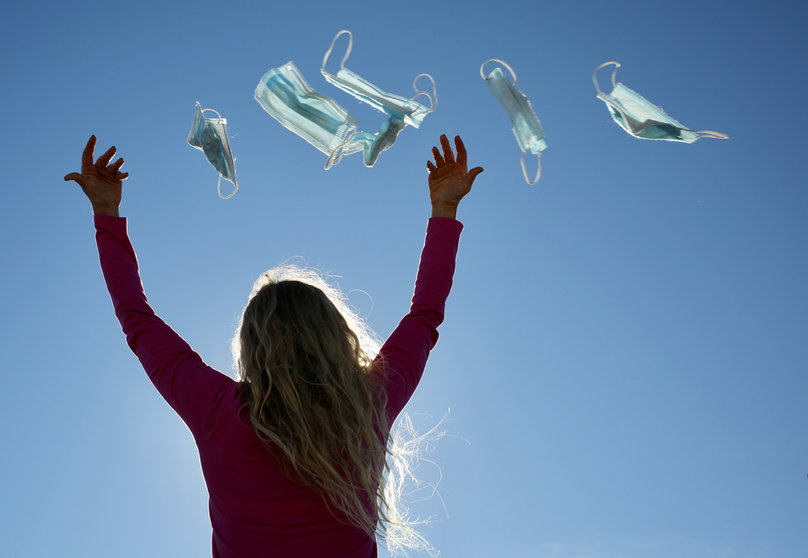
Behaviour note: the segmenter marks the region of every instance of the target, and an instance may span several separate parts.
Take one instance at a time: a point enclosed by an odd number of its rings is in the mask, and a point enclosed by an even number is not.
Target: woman
[[[185,422],[194,436],[208,490],[214,558],[367,558],[376,556],[375,532],[391,517],[380,486],[389,427],[412,395],[436,339],[451,284],[461,225],[455,218],[458,204],[483,168],[467,170],[465,149],[460,138],[455,136],[456,159],[445,134],[439,139],[444,153],[433,146],[434,162],[427,162],[432,210],[410,310],[372,361],[363,349],[359,332],[322,290],[306,282],[263,275],[254,289],[234,341],[239,369],[239,382],[208,367],[192,349],[151,311],[141,285],[135,253],[128,239],[125,219],[118,217],[123,181],[129,174],[121,171],[123,158],[109,164],[116,150],[113,146],[93,163],[94,135],[83,151],[81,173],[69,173],[64,179],[76,181],[92,203],[101,266],[118,317],[129,344],[160,393]]]

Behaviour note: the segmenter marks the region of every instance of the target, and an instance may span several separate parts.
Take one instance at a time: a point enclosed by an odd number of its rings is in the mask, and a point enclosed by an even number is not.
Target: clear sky
[[[261,271],[294,256],[334,274],[380,336],[387,336],[407,310],[429,208],[425,163],[441,132],[463,135],[471,164],[486,167],[458,212],[465,227],[445,322],[420,387],[407,409],[425,427],[449,412],[446,437],[428,457],[440,465],[442,499],[416,504],[412,512],[437,519],[426,535],[445,557],[582,558],[786,558],[808,556],[808,404],[808,304],[805,71],[807,7],[801,2],[696,1],[504,2],[27,2],[4,8],[2,75],[4,200],[0,208],[3,385],[0,395],[0,532],[4,557],[200,557],[211,553],[206,494],[192,437],[148,381],[120,333],[98,267],[89,202],[63,175],[78,170],[83,143],[95,132],[101,149],[116,144],[130,174],[122,203],[152,306],[213,366],[230,373],[229,340],[252,283]],[[263,73],[292,59],[315,89],[333,97],[359,118],[361,128],[375,130],[383,117],[325,82],[318,69],[333,35],[344,27],[354,32],[354,50],[346,66],[388,91],[409,96],[413,76],[428,71],[437,81],[439,105],[419,129],[407,128],[371,169],[355,154],[326,173],[322,154],[271,119],[252,98]],[[590,72],[608,59],[624,64],[618,78],[691,128],[724,131],[731,140],[703,139],[692,145],[637,140],[619,129],[595,95]],[[494,56],[511,63],[547,134],[542,177],[536,187],[525,184],[508,118],[479,76],[479,63]],[[227,117],[241,190],[227,202],[216,195],[216,171],[185,142],[197,100]]]

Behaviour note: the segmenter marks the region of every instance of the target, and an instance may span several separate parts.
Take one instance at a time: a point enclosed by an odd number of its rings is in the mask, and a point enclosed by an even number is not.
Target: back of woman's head
[[[343,295],[315,272],[294,266],[284,266],[265,273],[255,285],[233,344],[245,407],[249,410],[250,422],[258,435],[272,450],[280,450],[288,477],[321,491],[331,507],[342,512],[349,521],[371,534],[375,531],[377,519],[384,518],[383,503],[378,501],[387,432],[384,391],[372,383],[368,370],[378,345],[362,321],[348,307]]]
[[[295,280],[268,283],[251,299],[244,312],[240,335],[242,372],[246,381],[256,385],[265,385],[265,395],[270,395],[272,386],[281,391],[289,390],[321,395],[346,383],[350,384],[361,378],[364,358],[358,339],[334,305],[322,291],[311,285]]]

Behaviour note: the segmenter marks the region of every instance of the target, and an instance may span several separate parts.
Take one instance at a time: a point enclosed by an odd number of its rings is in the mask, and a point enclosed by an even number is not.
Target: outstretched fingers
[[[94,162],[94,149],[96,145],[96,135],[91,135],[86,144],[82,153],[82,159],[81,172],[71,172],[64,176],[64,181],[75,181],[84,187],[87,183],[89,177],[97,177],[103,180],[110,180],[120,181],[126,179],[130,173],[119,171],[124,163],[124,158],[119,158],[110,165],[110,162],[116,152],[116,147],[111,147]]]
[[[456,156],[452,149],[447,137],[444,133],[440,138],[440,143],[443,151],[442,155],[438,147],[433,147],[432,152],[435,162],[428,161],[426,166],[431,174],[445,166],[458,165],[453,168],[453,172],[458,172],[458,167],[462,168],[462,172],[473,182],[477,175],[483,171],[483,167],[476,167],[466,172],[467,160],[467,152],[463,142],[460,136],[455,136],[454,140],[456,152]]]

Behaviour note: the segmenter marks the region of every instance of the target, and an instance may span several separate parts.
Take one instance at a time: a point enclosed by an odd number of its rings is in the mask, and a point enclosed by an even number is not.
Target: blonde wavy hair
[[[383,370],[372,365],[380,344],[369,328],[348,306],[345,296],[315,271],[292,265],[284,265],[266,272],[256,281],[232,343],[242,397],[253,428],[261,440],[273,451],[280,451],[287,476],[320,492],[333,512],[338,509],[347,520],[372,536],[379,530],[383,536],[389,521],[387,500],[382,485],[389,431],[386,416],[386,394],[379,384]]]

